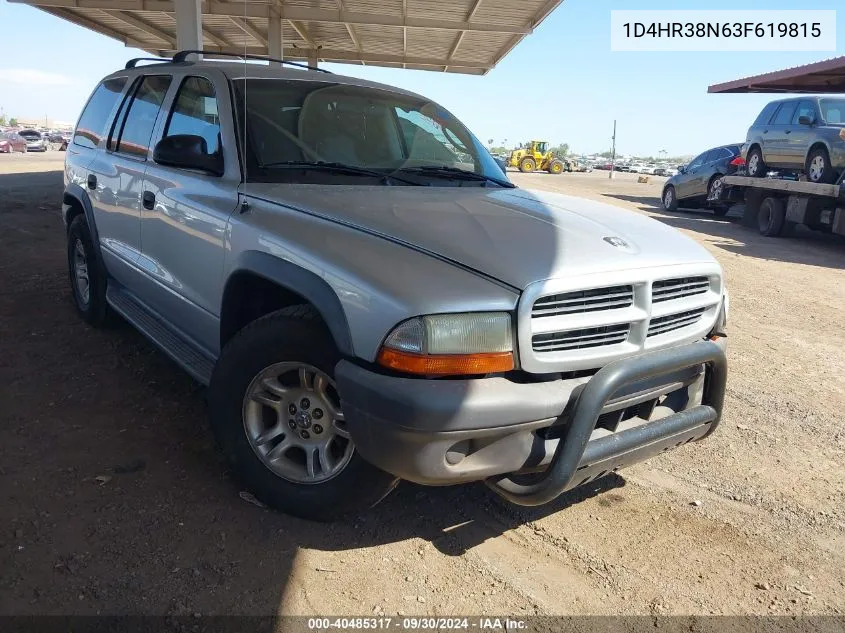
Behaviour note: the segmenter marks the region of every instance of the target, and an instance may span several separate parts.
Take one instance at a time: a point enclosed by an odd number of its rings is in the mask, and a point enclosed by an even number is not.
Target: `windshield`
[[[317,163],[349,166],[386,175],[401,173],[404,181],[391,180],[391,184],[423,184],[449,186],[477,186],[485,183],[485,177],[507,183],[507,178],[485,148],[453,115],[435,103],[386,90],[325,82],[251,78],[234,81],[241,126],[246,119],[246,160],[249,180],[268,182],[316,182],[326,184],[348,184],[354,173],[333,173],[323,170],[291,169]],[[475,174],[478,178],[459,178]]]
[[[39,132],[29,130],[31,131],[21,131],[19,134],[20,136],[25,138],[28,140],[38,140],[42,137]]]
[[[845,124],[845,99],[838,98],[838,99],[825,98],[820,100],[820,106],[822,118],[826,123],[833,124]]]

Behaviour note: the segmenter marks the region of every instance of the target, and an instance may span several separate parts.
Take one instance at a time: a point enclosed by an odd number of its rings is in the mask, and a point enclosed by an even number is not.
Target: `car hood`
[[[636,268],[714,261],[713,257],[701,246],[676,230],[646,216],[611,205],[565,195],[521,189],[493,189],[474,187],[338,186],[291,184],[249,183],[243,186],[244,193],[370,232],[454,261],[520,289],[533,282],[568,275],[578,275]],[[284,234],[284,222],[280,215],[278,230]]]

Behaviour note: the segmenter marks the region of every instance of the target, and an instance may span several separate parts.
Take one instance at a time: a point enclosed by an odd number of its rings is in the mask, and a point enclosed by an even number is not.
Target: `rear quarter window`
[[[73,135],[73,143],[80,146],[90,148],[96,148],[103,136],[110,115],[126,83],[126,77],[119,77],[104,81],[93,92],[80,117]]]
[[[770,103],[765,106],[758,116],[753,125],[755,126],[764,125],[770,122],[773,114],[781,102],[776,101]]]

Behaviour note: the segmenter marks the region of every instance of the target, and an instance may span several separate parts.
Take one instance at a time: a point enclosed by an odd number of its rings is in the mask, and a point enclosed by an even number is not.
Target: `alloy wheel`
[[[820,155],[814,157],[809,166],[808,175],[811,181],[816,182],[821,180],[825,167],[824,157]]]
[[[264,369],[253,379],[246,392],[243,404],[243,424],[250,445],[263,464],[278,476],[297,484],[320,484],[336,476],[347,466],[354,452],[354,447],[347,429],[335,383],[326,373],[308,364],[296,362],[275,363]]]

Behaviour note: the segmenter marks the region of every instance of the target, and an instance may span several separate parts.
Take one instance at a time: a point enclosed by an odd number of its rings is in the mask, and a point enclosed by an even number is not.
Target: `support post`
[[[174,9],[176,24],[176,42],[178,50],[201,50],[203,46],[202,15],[202,7],[201,0],[174,0]]]
[[[268,30],[268,55],[272,58],[283,59],[283,52],[284,48],[283,43],[282,18],[276,9],[271,9],[269,17]],[[269,66],[281,66],[280,63],[271,61]]]
[[[318,68],[318,50],[315,48],[313,48],[308,50],[308,64],[309,68]]]
[[[616,141],[616,120],[614,120],[613,129],[611,157],[611,168],[609,174],[609,179],[612,179],[614,177],[615,163]]]

